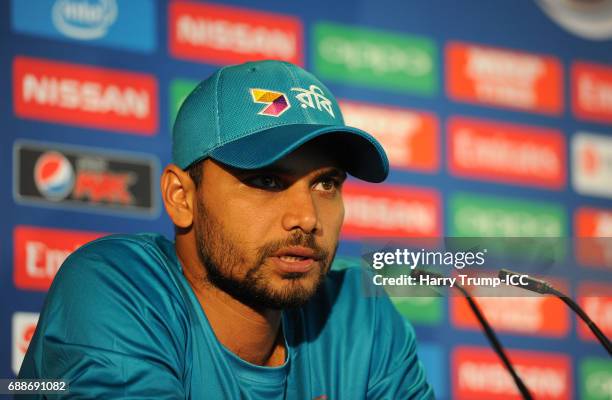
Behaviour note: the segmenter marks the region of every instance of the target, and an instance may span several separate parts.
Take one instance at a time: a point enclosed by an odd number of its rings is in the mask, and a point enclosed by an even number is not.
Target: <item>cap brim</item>
[[[225,144],[211,151],[209,156],[222,163],[240,169],[255,169],[269,166],[311,140],[323,136],[333,135],[338,141],[338,156],[347,173],[357,178],[370,182],[378,183],[386,179],[389,171],[388,159],[384,150],[375,138],[360,129],[344,126],[339,126],[304,124],[294,124],[275,127],[261,131]]]

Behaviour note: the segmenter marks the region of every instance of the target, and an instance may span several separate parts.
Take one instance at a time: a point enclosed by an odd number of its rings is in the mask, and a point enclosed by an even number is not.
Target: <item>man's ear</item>
[[[161,193],[165,208],[174,225],[180,228],[188,228],[192,225],[194,217],[194,205],[197,195],[197,191],[194,183],[188,173],[174,164],[170,164],[165,167],[160,180]]]

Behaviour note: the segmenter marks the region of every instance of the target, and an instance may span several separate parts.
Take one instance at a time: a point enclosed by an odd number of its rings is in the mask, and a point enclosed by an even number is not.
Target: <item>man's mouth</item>
[[[282,271],[288,273],[306,273],[312,269],[316,262],[320,261],[320,256],[312,249],[300,246],[292,246],[281,249],[270,258],[275,261],[276,266]]]
[[[292,256],[281,256],[280,259],[287,262],[295,262],[310,259],[306,257]]]

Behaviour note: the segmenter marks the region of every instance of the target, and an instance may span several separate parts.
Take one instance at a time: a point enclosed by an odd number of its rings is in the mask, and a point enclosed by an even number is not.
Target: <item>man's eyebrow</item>
[[[254,173],[261,174],[294,175],[298,173],[295,169],[277,165],[273,165],[252,170],[248,170],[236,169],[236,173],[243,174],[245,175]],[[314,177],[319,178],[325,176],[335,176],[341,178],[346,178],[347,174],[343,169],[335,167],[327,167],[316,173]]]
[[[334,177],[339,178],[343,180],[347,178],[347,173],[343,170],[339,168],[334,167],[330,167],[318,172],[315,176],[314,179],[319,179],[325,177]]]
[[[289,168],[278,166],[267,166],[263,167],[254,169],[245,169],[231,168],[234,173],[238,175],[264,174],[289,175],[296,172]]]

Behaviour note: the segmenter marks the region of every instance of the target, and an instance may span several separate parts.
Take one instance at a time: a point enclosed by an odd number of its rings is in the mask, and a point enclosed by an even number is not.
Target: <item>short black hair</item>
[[[189,174],[189,175],[193,182],[194,182],[196,189],[199,189],[202,179],[203,172],[202,174],[204,160],[200,160],[192,164],[184,170]]]

